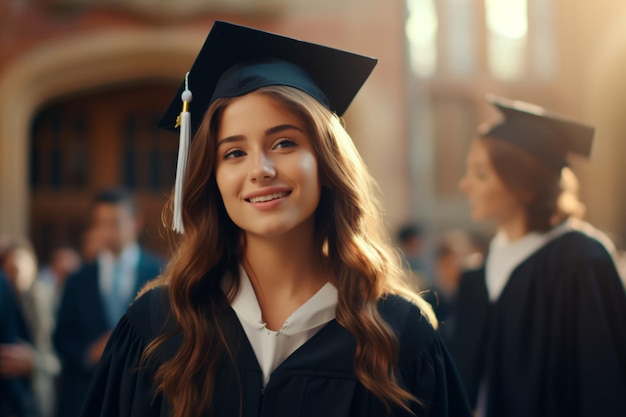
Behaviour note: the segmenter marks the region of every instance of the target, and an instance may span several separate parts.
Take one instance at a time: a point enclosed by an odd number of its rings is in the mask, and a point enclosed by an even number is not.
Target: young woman
[[[504,114],[504,120],[486,131],[473,142],[467,158],[467,170],[459,185],[469,200],[473,220],[491,220],[497,223],[498,231],[491,243],[485,264],[481,269],[467,273],[462,279],[458,292],[451,350],[478,416],[626,416],[626,296],[613,260],[606,247],[591,235],[599,235],[592,227],[576,219],[582,214],[582,207],[571,188],[573,173],[564,165],[567,151],[589,154],[594,129],[550,115],[528,104],[501,100],[493,102]]]
[[[373,68],[371,59],[218,21],[190,72],[187,85],[192,89],[207,88],[191,100],[193,114],[206,112],[192,142],[182,202],[183,235],[164,276],[148,288],[120,321],[105,351],[81,414],[85,416],[186,416],[470,416],[469,406],[455,369],[433,326],[432,312],[403,283],[401,264],[384,231],[372,179],[338,118]],[[339,95],[329,85],[344,89]]]

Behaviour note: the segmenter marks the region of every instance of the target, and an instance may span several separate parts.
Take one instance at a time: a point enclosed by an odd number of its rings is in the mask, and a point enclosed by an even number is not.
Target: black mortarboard
[[[558,172],[567,165],[566,154],[570,152],[589,157],[593,141],[594,128],[568,119],[547,111],[540,106],[520,101],[516,101],[489,95],[486,101],[495,106],[504,116],[502,121],[481,132],[481,136],[490,136],[509,141],[537,157]]]
[[[218,98],[242,96],[265,86],[276,85],[290,86],[305,92],[339,116],[343,114],[377,63],[376,59],[243,26],[216,21],[178,92],[160,120],[159,126],[172,131],[180,125],[180,138],[175,189],[173,230],[184,232],[182,213],[183,184],[188,158],[190,138],[197,130],[209,106]]]
[[[287,85],[304,91],[339,115],[343,114],[377,63],[376,59],[251,28],[220,21],[216,21],[189,72],[188,79],[189,88],[193,93],[193,100],[189,105],[189,112],[193,115],[191,123],[192,132],[196,131],[206,110],[216,98],[240,96],[267,85]],[[158,124],[161,128],[175,130],[176,119],[181,110],[181,94],[185,88],[184,82]]]

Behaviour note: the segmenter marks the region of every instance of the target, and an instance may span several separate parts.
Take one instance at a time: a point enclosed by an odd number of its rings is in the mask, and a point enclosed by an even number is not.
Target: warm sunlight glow
[[[485,0],[485,4],[487,16],[487,24],[490,31],[491,32],[505,38],[514,39],[521,39],[527,37],[528,25],[527,0]]]
[[[423,77],[427,77],[433,75],[436,69],[437,53],[437,40],[438,22],[436,13],[434,0],[407,0],[408,14],[408,18],[406,24],[406,34],[409,46],[409,54],[411,67],[416,74]]]
[[[488,59],[490,71],[496,79],[505,80],[513,80],[522,78],[526,71],[526,57],[528,26],[527,0],[485,0],[488,35]]]

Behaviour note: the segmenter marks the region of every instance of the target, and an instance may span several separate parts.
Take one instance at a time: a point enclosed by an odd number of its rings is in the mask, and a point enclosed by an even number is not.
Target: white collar
[[[322,288],[287,318],[279,331],[273,333],[280,333],[289,336],[308,331],[319,326],[329,322],[335,318],[335,311],[338,299],[338,293],[335,286],[328,281]],[[244,321],[250,326],[259,330],[264,329],[272,333],[266,326],[262,319],[262,315],[260,307],[249,278],[243,267],[240,267],[240,280],[238,292],[232,301],[231,306],[238,316],[240,320]]]
[[[495,302],[503,291],[514,269],[533,254],[552,240],[573,229],[570,223],[567,221],[545,233],[532,232],[517,240],[510,242],[504,232],[499,231],[493,239],[490,244],[485,266],[486,284],[490,301]]]

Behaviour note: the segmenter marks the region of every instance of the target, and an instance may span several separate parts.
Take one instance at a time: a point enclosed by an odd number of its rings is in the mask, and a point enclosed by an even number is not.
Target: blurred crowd
[[[137,211],[132,195],[121,189],[104,190],[94,199],[91,209],[90,227],[84,232],[80,248],[63,245],[55,247],[46,263],[40,263],[30,242],[26,239],[0,235],[0,305],[2,309],[0,330],[0,416],[52,417],[77,415],[93,369],[97,363],[111,331],[141,286],[158,275],[163,263],[138,245]],[[117,311],[110,315],[112,305],[117,305]],[[119,278],[114,277],[119,265]]]
[[[410,222],[400,226],[396,233],[396,243],[403,258],[403,263],[411,280],[413,285],[432,306],[441,324],[441,332],[444,339],[449,335],[451,327],[447,322],[451,312],[460,279],[464,271],[478,268],[482,265],[487,249],[488,237],[462,229],[448,229],[434,235],[428,233],[424,225],[417,222]]]
[[[26,240],[2,236],[0,240],[0,264],[2,268],[0,279],[6,280],[11,293],[6,296],[15,300],[13,317],[16,317],[16,338],[13,343],[4,342],[0,347],[0,373],[3,378],[17,378],[27,380],[23,386],[32,386],[32,394],[36,398],[28,401],[29,404],[37,403],[38,410],[30,410],[31,415],[37,412],[43,417],[50,417],[54,415],[56,395],[59,382],[61,366],[52,344],[52,334],[55,324],[55,319],[63,286],[68,276],[78,270],[83,260],[80,251],[76,248],[61,246],[54,249],[47,264],[39,265],[31,244]],[[26,396],[31,396],[26,388],[22,388]]]

